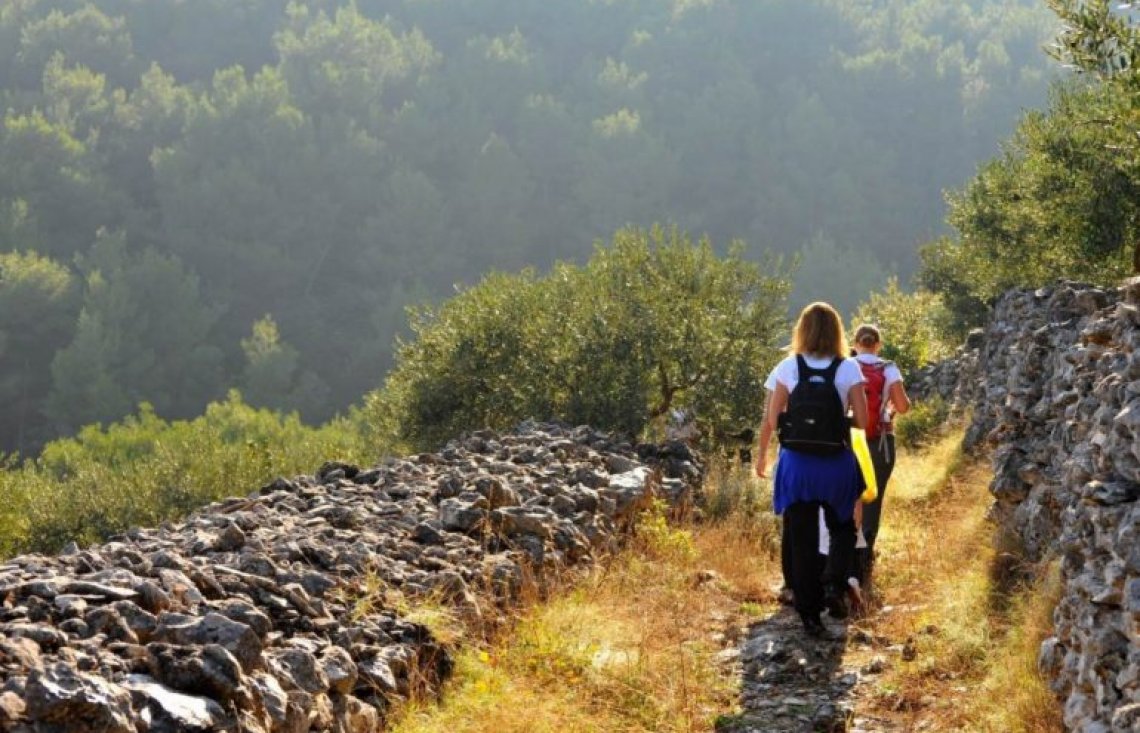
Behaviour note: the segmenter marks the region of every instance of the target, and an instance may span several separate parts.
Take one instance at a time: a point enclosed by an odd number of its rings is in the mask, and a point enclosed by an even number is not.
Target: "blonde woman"
[[[791,354],[774,367],[765,384],[770,393],[760,435],[756,471],[760,477],[768,476],[768,448],[773,433],[778,434],[781,446],[773,483],[774,510],[784,518],[783,556],[786,579],[794,595],[794,605],[809,635],[819,638],[834,638],[820,618],[825,606],[835,618],[846,616],[847,578],[853,574],[857,503],[864,484],[849,439],[851,423],[863,429],[868,419],[862,372],[856,360],[845,357],[847,344],[840,316],[828,303],[818,302],[807,305],[799,315],[793,334]],[[830,535],[830,553],[825,567],[819,555],[819,517],[821,509]]]

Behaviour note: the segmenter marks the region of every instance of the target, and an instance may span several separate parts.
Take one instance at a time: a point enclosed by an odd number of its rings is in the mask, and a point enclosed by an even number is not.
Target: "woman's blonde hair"
[[[843,357],[846,355],[846,340],[841,318],[836,310],[826,302],[813,302],[801,311],[793,333],[792,346],[793,353]]]

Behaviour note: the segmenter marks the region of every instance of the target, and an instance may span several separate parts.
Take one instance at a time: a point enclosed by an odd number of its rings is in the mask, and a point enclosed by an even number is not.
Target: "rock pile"
[[[637,512],[661,492],[676,504],[690,501],[701,470],[684,445],[631,447],[589,429],[530,424],[507,436],[481,432],[451,443],[439,451],[364,469],[340,463],[325,464],[315,475],[275,481],[254,494],[213,504],[183,521],[153,530],[133,530],[97,548],[70,548],[59,556],[22,556],[0,565],[0,731],[99,733],[198,731],[282,732],[380,730],[394,700],[435,690],[451,668],[450,656],[431,629],[410,620],[406,611],[417,602],[443,604],[469,615],[490,614],[540,588],[550,572],[589,560],[615,547]]]
[[[1034,291],[1012,291],[998,303],[977,358],[977,379],[967,367],[958,370],[977,386],[961,388],[973,398],[974,420],[968,438],[992,444],[995,475],[991,488],[995,500],[993,517],[1018,535],[1031,559],[1053,554],[1062,557],[1063,596],[1054,614],[1055,635],[1042,646],[1040,662],[1064,703],[1065,722],[1068,728],[1091,733],[1140,730],[1140,313],[1140,277],[1113,291],[1067,282]]]
[[[928,366],[906,376],[907,391],[911,398],[918,401],[928,400],[934,397],[940,398],[959,411],[975,402],[979,383],[978,362],[981,350],[985,343],[985,332],[981,329],[975,329],[969,333],[964,343],[953,357]]]

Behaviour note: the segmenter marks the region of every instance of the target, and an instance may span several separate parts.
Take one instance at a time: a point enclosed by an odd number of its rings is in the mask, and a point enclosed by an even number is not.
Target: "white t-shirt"
[[[882,372],[882,378],[884,378],[884,383],[882,383],[882,390],[885,393],[890,391],[890,385],[895,383],[903,381],[903,373],[899,371],[893,360]],[[864,364],[876,364],[885,359],[881,359],[872,353],[863,353],[855,357]]]
[[[865,382],[862,372],[854,358],[845,358],[838,367],[835,378],[835,386],[840,396],[844,411],[848,408],[848,396],[851,386]],[[798,382],[798,366],[795,354],[791,355],[779,362],[769,375],[765,383],[765,388],[769,390],[775,390],[777,383],[784,385],[790,395]],[[804,355],[805,361],[810,368],[817,369],[825,369],[832,362],[832,357],[821,358],[808,355]]]

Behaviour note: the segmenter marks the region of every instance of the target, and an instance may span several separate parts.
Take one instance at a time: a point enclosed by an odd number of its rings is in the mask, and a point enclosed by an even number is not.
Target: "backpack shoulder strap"
[[[797,366],[798,381],[804,381],[806,377],[810,375],[813,370],[808,366],[804,358],[800,353],[795,355]]]
[[[825,368],[815,368],[808,365],[805,358],[800,354],[796,354],[796,359],[799,375],[799,379],[803,380],[805,376],[820,375],[824,377],[829,381],[834,382],[837,371],[843,361],[842,357],[835,357],[831,363]]]

